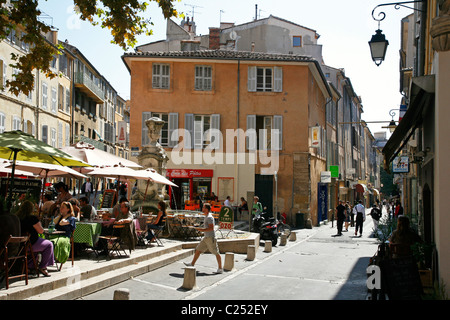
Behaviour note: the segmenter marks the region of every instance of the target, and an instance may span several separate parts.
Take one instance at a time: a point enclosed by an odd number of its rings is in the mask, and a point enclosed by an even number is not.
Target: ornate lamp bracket
[[[403,7],[404,8],[412,9],[412,10],[420,12],[425,12],[422,10],[418,9],[408,5],[410,4],[417,3],[421,3],[424,1],[422,0],[418,1],[411,1],[399,2],[387,3],[378,5],[374,8],[372,12],[372,16],[375,21],[378,21],[378,27],[380,27],[380,22],[385,19],[386,15],[385,12],[379,12],[377,16],[379,17],[375,17],[375,12],[379,7],[388,6],[394,6],[395,9],[398,10]]]

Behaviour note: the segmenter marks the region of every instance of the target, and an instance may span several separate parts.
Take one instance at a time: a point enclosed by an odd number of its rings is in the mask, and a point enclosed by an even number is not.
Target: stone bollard
[[[296,233],[295,232],[291,232],[290,239],[288,240],[292,241],[296,241]]]
[[[280,238],[280,246],[285,246],[287,243],[287,236],[286,234],[282,234]]]
[[[126,289],[122,288],[114,291],[113,301],[114,300],[129,300],[130,293],[129,289]]]
[[[224,270],[229,271],[235,270],[234,269],[234,253],[230,252],[226,252],[228,253],[225,253],[225,257]]]
[[[187,266],[186,268],[185,266],[184,279],[182,287],[183,288],[189,290],[195,289],[196,287],[196,268],[191,266]]]
[[[255,259],[256,255],[256,246],[254,245],[248,245],[247,250],[247,260],[249,261],[253,261]]]
[[[268,240],[266,240],[265,243],[265,247],[264,252],[270,253],[271,251],[272,253],[272,241]]]

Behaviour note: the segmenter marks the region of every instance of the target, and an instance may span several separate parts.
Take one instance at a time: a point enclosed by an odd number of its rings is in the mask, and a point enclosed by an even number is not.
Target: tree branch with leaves
[[[17,95],[21,92],[27,95],[34,89],[34,79],[33,70],[37,69],[44,73],[49,79],[58,76],[50,68],[50,64],[55,55],[62,54],[63,46],[55,46],[44,37],[52,28],[38,19],[42,12],[38,9],[39,0],[0,0],[0,40],[4,41],[13,30],[22,30],[18,38],[21,42],[26,44],[29,49],[27,53],[23,55],[12,54],[11,58],[15,62],[9,65],[18,71],[12,79],[5,81],[9,91]],[[144,17],[144,13],[148,10],[149,2],[134,0],[74,0],[75,10],[80,16],[81,20],[89,22],[93,25],[110,30],[112,37],[111,42],[118,45],[124,50],[134,47],[137,43],[136,37],[142,34],[151,35],[153,23]],[[149,0],[157,3],[165,18],[178,17],[179,13],[174,9],[174,3],[181,0]]]

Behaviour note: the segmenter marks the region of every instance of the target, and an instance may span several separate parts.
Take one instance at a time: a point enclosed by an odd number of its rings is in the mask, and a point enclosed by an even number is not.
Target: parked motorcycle
[[[273,217],[268,217],[263,213],[259,213],[254,216],[253,221],[253,232],[260,232],[260,240],[272,240],[272,246],[276,246],[278,239],[277,223]]]

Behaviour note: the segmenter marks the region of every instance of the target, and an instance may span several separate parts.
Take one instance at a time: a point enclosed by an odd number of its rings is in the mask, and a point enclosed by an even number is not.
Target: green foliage
[[[44,73],[49,79],[58,76],[49,68],[55,54],[61,54],[62,46],[57,47],[48,42],[42,35],[50,32],[50,27],[37,19],[41,13],[38,9],[39,0],[21,0],[11,1],[9,6],[6,6],[7,0],[0,0],[0,40],[5,40],[12,29],[24,31],[24,35],[16,33],[21,42],[26,43],[30,49],[28,53],[20,56],[12,54],[12,59],[15,63],[10,65],[19,71],[12,80],[7,80],[6,85],[13,94],[17,95],[21,92],[27,95],[33,90],[34,86],[33,70],[37,69]],[[154,24],[142,16],[148,8],[148,3],[137,0],[74,0],[76,10],[80,15],[80,19],[110,30],[113,38],[111,42],[118,45],[125,50],[136,45],[136,36],[143,34],[152,35],[150,27]],[[181,0],[149,0],[157,2],[165,18],[178,17],[178,12],[174,9],[173,2]]]
[[[389,239],[392,233],[397,227],[397,223],[396,219],[391,219],[387,214],[380,219],[378,226],[378,232],[375,233],[378,240],[382,243],[386,243]]]

